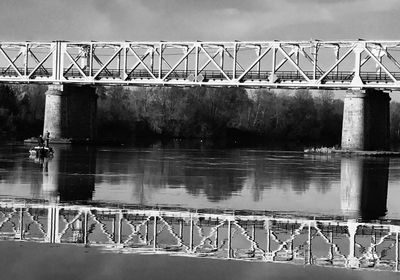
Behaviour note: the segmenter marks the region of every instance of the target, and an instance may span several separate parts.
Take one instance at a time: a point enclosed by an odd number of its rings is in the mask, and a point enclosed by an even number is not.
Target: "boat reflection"
[[[353,157],[349,158],[341,158],[341,207],[344,214],[365,220],[374,220],[386,216],[387,206],[388,180],[389,176],[389,158],[374,158]]]
[[[34,157],[31,159],[37,163],[42,175],[32,184],[39,185],[39,188],[32,187],[36,190],[36,197],[42,197],[49,201],[55,201],[66,202],[91,200],[95,189],[96,157],[95,151],[92,147],[76,146],[56,146],[54,156],[50,158],[40,158]]]
[[[398,271],[399,259],[399,238],[400,226],[393,221],[389,224],[379,223],[360,223],[353,220],[343,220],[296,217],[291,218],[270,216],[262,213],[258,214],[212,212],[176,209],[145,209],[132,207],[128,208],[105,206],[70,205],[55,203],[51,204],[29,201],[0,200],[0,236],[2,240],[27,241],[54,243],[70,243],[88,246],[99,246],[108,251],[118,253],[136,253],[165,254],[186,256],[266,262],[279,262],[295,264],[365,269]]]

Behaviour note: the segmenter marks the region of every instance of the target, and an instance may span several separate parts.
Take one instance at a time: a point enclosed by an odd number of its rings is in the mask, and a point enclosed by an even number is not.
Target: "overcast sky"
[[[0,37],[2,41],[49,40],[123,40],[138,41],[199,40],[203,41],[220,40],[276,40],[343,39],[385,39],[400,40],[400,0],[242,0],[0,0]]]

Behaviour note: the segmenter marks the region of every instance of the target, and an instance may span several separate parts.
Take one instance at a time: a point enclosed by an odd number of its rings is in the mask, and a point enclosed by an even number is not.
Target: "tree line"
[[[334,98],[333,93],[325,90],[314,97],[309,90],[298,90],[290,94],[282,91],[278,92],[266,90],[247,90],[240,88],[208,88],[204,87],[186,88],[134,88],[112,87],[99,89],[98,105],[99,135],[108,136],[124,137],[130,135],[146,135],[151,134],[167,138],[187,138],[222,139],[231,141],[268,140],[274,141],[281,140],[309,142],[323,142],[340,143],[343,102]]]
[[[128,142],[136,138],[160,139],[181,138],[179,139],[195,138],[242,142],[257,141],[294,141],[304,143],[319,143],[329,145],[340,144],[343,108],[343,100],[335,99],[332,91],[320,91],[316,93],[308,90],[295,90],[291,91],[262,89],[254,90],[239,88],[219,88],[197,87],[190,88],[132,87],[97,87],[98,102],[97,121],[99,141]],[[46,86],[32,85],[0,85],[0,137],[22,139],[39,135],[42,131],[44,115]],[[400,103],[391,102],[391,135],[394,141],[400,140]]]

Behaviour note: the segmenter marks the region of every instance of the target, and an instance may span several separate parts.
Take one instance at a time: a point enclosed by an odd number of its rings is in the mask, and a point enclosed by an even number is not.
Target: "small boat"
[[[35,157],[52,157],[54,153],[54,150],[50,147],[46,147],[37,146],[33,147],[29,150],[30,156]]]

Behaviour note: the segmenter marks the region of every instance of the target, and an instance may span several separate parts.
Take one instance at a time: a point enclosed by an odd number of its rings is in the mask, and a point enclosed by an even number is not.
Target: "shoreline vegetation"
[[[285,90],[248,90],[241,88],[218,88],[196,87],[192,88],[128,87],[114,86],[112,87],[97,87],[96,91],[98,96],[97,123],[97,142],[101,144],[119,144],[148,143],[160,141],[208,141],[220,146],[261,146],[265,143],[293,143],[298,146],[333,146],[340,143],[343,108],[343,101],[334,97],[333,91]],[[37,136],[42,133],[44,114],[46,85],[11,85],[1,84],[0,89],[0,139],[22,140]],[[400,140],[400,103],[391,102],[391,135],[394,140]]]

